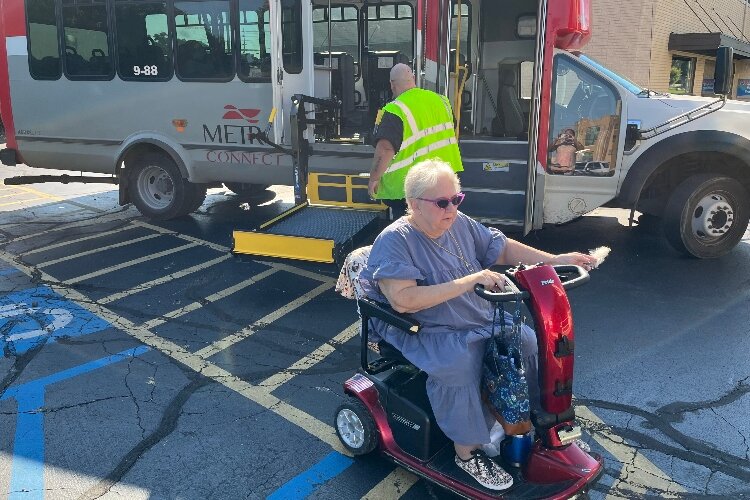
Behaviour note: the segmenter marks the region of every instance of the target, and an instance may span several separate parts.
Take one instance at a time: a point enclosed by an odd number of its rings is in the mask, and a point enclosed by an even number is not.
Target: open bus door
[[[459,141],[464,169],[460,176],[463,190],[467,196],[461,208],[467,214],[481,221],[519,232],[529,232],[534,212],[534,174],[536,166],[533,149],[538,120],[538,103],[531,97],[540,93],[531,90],[536,68],[540,67],[537,31],[539,0],[520,0],[508,3],[485,0],[420,0],[420,14],[418,19],[421,86],[450,96],[459,126]]]
[[[270,20],[273,27],[271,31],[273,35],[271,44],[272,56],[271,61],[274,108],[278,111],[274,123],[274,135],[276,142],[289,145],[291,140],[290,127],[291,97],[296,94],[314,96],[314,75],[312,43],[312,5],[310,1],[294,0],[270,0]]]

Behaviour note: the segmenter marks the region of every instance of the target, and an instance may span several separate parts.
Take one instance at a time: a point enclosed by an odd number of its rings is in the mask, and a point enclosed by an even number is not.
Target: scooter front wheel
[[[354,455],[363,455],[371,452],[377,447],[378,437],[376,426],[374,420],[364,404],[357,399],[350,397],[346,401],[339,406],[335,412],[334,425],[337,434],[343,445]]]

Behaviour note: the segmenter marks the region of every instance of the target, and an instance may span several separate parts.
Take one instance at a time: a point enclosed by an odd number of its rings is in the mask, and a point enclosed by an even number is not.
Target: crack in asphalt
[[[178,421],[182,413],[182,409],[196,391],[207,385],[214,383],[211,379],[196,374],[188,369],[180,367],[190,381],[172,400],[165,409],[159,424],[153,432],[134,446],[121,460],[114,469],[95,485],[78,497],[81,500],[91,500],[99,498],[108,493],[111,488],[121,481],[124,476],[137,462],[142,456],[176,429]]]

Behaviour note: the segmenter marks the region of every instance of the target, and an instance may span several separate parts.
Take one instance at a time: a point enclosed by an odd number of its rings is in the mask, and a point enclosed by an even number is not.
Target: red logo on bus
[[[225,105],[224,109],[227,110],[222,118],[229,120],[245,120],[250,123],[258,123],[259,120],[253,119],[262,111],[259,109],[248,109],[238,108],[232,105]]]

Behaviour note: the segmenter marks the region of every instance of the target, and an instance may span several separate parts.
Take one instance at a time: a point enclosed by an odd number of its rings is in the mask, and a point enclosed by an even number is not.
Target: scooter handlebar
[[[558,275],[565,290],[571,290],[588,282],[590,278],[589,274],[583,267],[575,265],[557,265],[553,267]],[[530,297],[529,292],[518,290],[513,283],[507,281],[506,286],[511,291],[501,292],[493,292],[486,289],[483,285],[479,284],[475,285],[474,290],[477,295],[491,302],[510,302],[518,300],[525,300]]]

